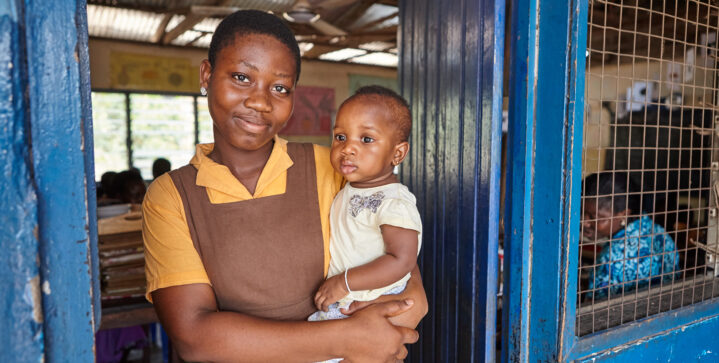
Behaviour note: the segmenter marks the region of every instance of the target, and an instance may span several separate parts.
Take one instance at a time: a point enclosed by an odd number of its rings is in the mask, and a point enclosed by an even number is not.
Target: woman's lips
[[[259,120],[255,120],[248,118],[238,117],[234,117],[240,127],[250,133],[259,133],[263,132],[268,128],[267,124]]]

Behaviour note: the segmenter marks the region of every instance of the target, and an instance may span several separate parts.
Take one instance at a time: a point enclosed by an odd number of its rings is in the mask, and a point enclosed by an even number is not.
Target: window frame
[[[581,337],[576,336],[578,267],[579,247],[578,239],[581,208],[581,194],[585,76],[588,0],[573,0],[566,3],[519,0],[512,5],[510,45],[509,113],[507,191],[505,218],[505,255],[503,312],[502,361],[557,361],[590,360],[609,356],[627,358],[638,354],[631,343],[641,341],[643,357],[658,357],[665,353],[666,336],[677,335],[676,344],[680,341],[686,354],[701,354],[698,346],[708,340],[700,333],[710,327],[719,327],[719,297],[657,314]]]
[[[193,126],[194,130],[193,139],[195,145],[199,143],[199,114],[198,99],[207,98],[198,93],[188,92],[171,92],[155,91],[133,90],[123,90],[103,88],[93,88],[90,93],[107,93],[120,94],[124,95],[125,109],[126,137],[127,165],[128,170],[133,166],[132,130],[131,126],[132,122],[131,116],[132,114],[132,106],[129,97],[133,94],[171,96],[190,96],[193,100],[192,109],[193,107]],[[99,175],[95,175],[96,179],[99,178]]]

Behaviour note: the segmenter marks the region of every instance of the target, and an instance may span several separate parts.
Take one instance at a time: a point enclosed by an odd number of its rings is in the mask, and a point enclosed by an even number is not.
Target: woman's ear
[[[625,210],[615,213],[614,212],[614,217],[627,217],[625,216],[631,215],[631,209],[625,209]]]
[[[202,88],[209,89],[209,84],[212,71],[212,67],[210,64],[209,60],[206,59],[201,62],[200,67],[200,72],[199,76],[200,82],[200,87]]]
[[[393,154],[392,163],[394,166],[398,165],[405,159],[407,155],[409,150],[409,146],[408,142],[404,141],[399,143],[395,146]]]

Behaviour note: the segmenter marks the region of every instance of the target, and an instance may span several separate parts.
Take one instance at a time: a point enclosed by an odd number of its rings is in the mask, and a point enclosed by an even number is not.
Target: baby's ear
[[[409,150],[409,146],[408,142],[404,141],[395,145],[393,153],[392,164],[396,166],[397,165],[398,165],[405,159],[407,155]]]

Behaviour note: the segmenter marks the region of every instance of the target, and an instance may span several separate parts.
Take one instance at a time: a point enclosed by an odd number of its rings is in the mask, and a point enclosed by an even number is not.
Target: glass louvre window
[[[118,172],[127,169],[128,165],[126,102],[125,94],[119,93],[92,92],[92,99],[93,126],[94,136],[95,174],[98,181],[104,172],[112,171]]]
[[[152,180],[152,164],[156,158],[166,158],[171,162],[173,169],[188,163],[194,154],[195,134],[193,96],[179,96],[144,94],[130,94],[131,123],[130,121],[132,144],[132,165],[140,170],[144,179]]]
[[[716,36],[719,32],[715,14],[719,12],[718,5],[693,1],[645,2],[610,0],[591,2],[588,26],[583,157],[582,211],[576,333],[581,336],[635,321],[644,317],[714,299],[719,295],[717,256],[719,252],[719,230],[717,219],[719,180],[719,86]]]
[[[207,97],[197,97],[198,119],[198,137],[199,143],[210,143],[214,142],[212,120],[210,116],[208,107],[207,102]]]

